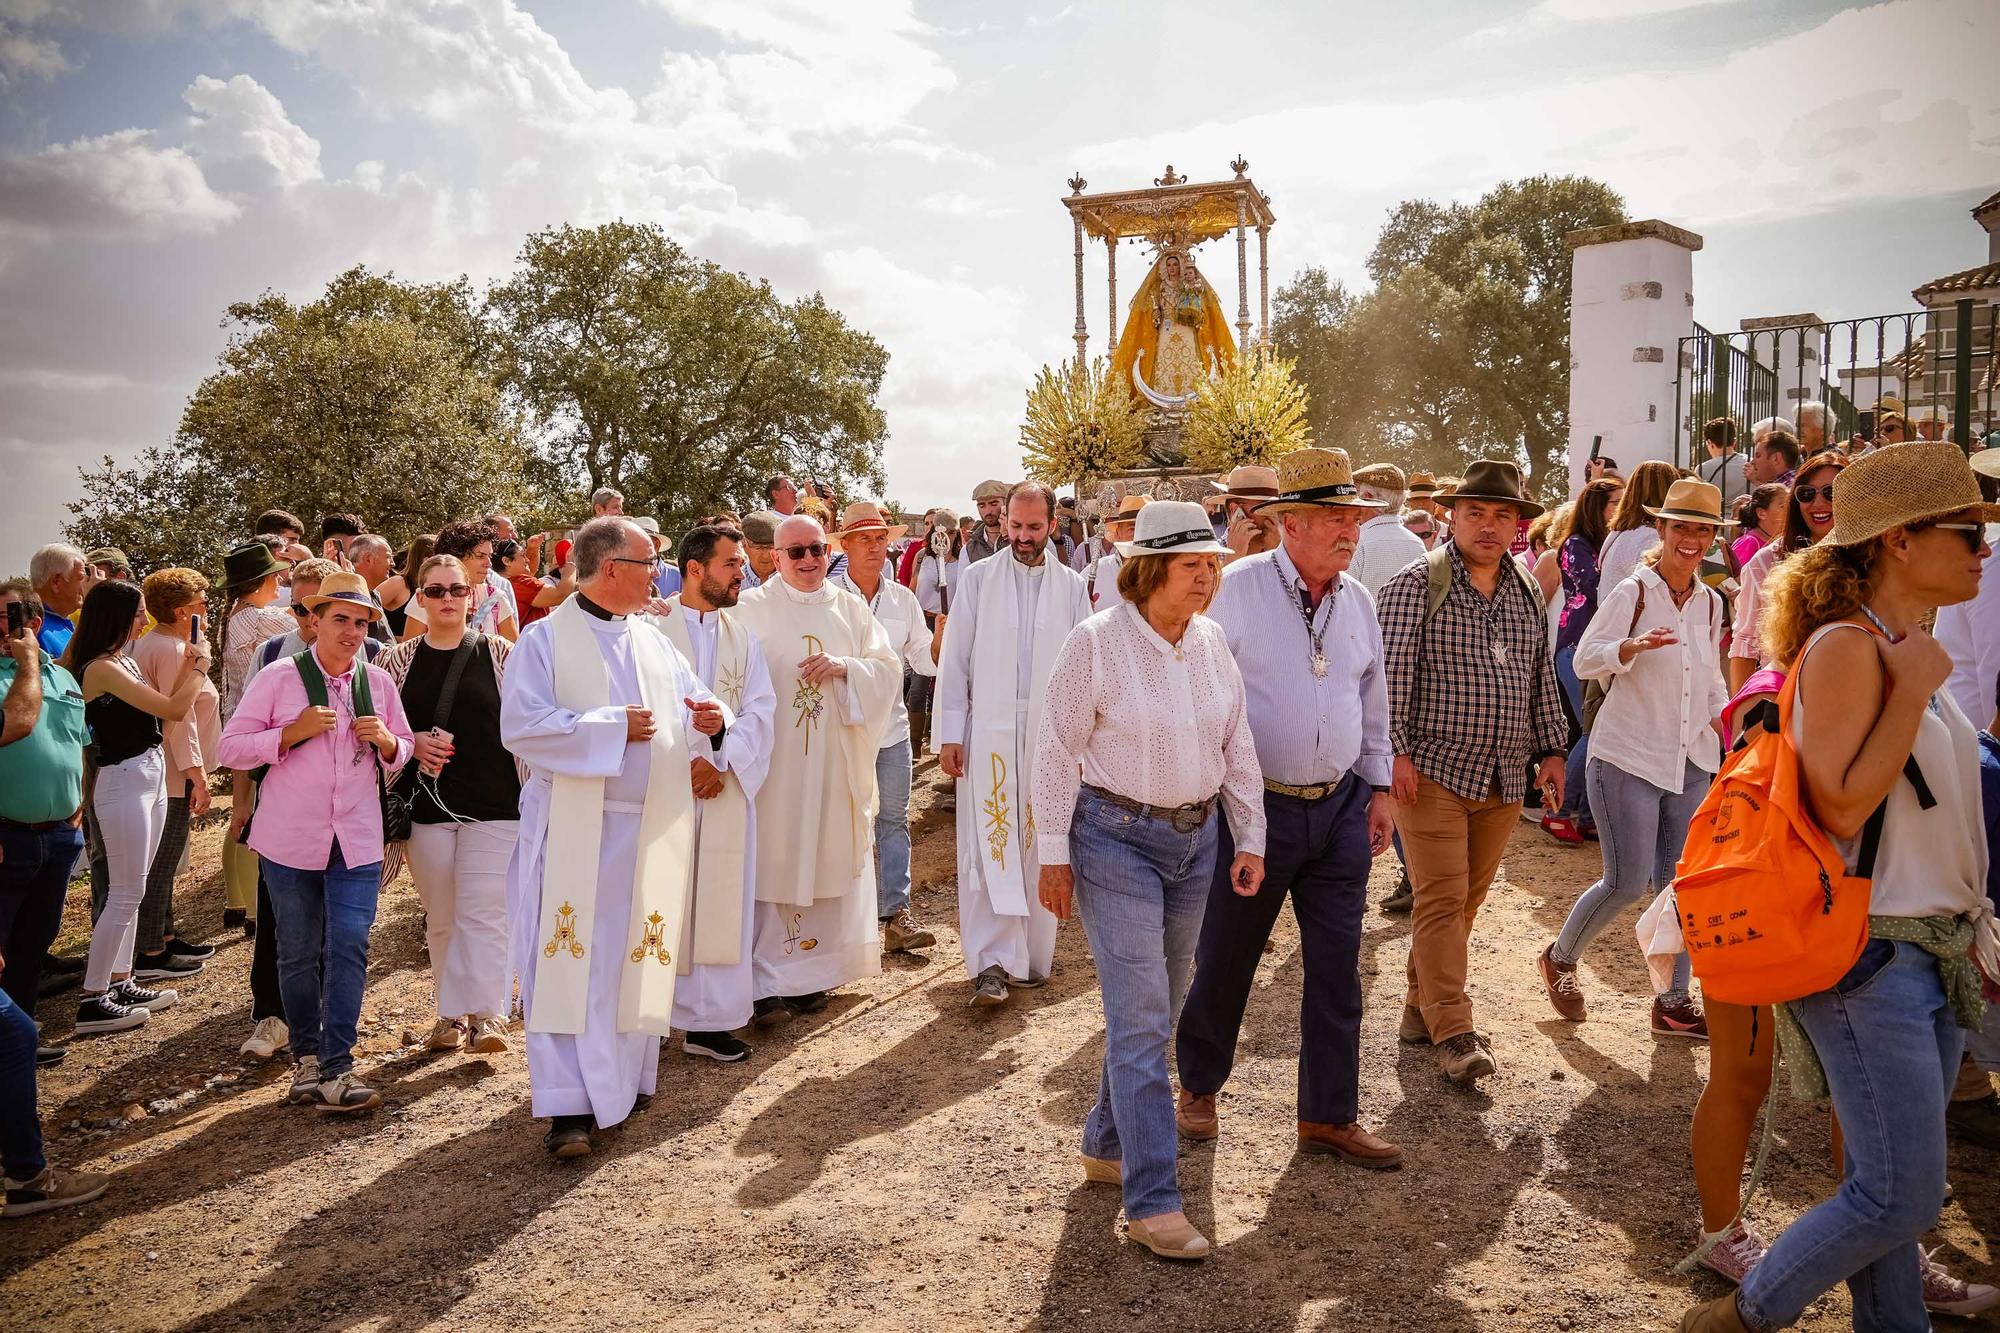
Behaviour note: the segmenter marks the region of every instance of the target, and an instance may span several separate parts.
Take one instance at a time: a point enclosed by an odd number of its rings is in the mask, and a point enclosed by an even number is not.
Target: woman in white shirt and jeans
[[[1604,876],[1578,899],[1557,938],[1540,954],[1539,965],[1551,1002],[1562,1017],[1579,1022],[1586,1012],[1575,969],[1583,950],[1629,906],[1671,882],[1692,819],[1720,765],[1719,715],[1727,699],[1719,661],[1724,617],[1720,596],[1698,580],[1700,566],[1723,523],[1719,489],[1703,481],[1675,481],[1660,506],[1647,509],[1655,519],[1660,544],[1644,556],[1638,570],[1606,593],[1575,652],[1576,674],[1609,687],[1596,717],[1586,775],[1604,853]],[[1677,956],[1671,988],[1653,1001],[1653,1033],[1706,1040],[1706,1025],[1691,997],[1688,956]]]
[[[1085,1179],[1122,1185],[1129,1234],[1159,1255],[1191,1259],[1206,1257],[1209,1242],[1187,1221],[1176,1179],[1178,1136],[1165,1050],[1189,982],[1216,854],[1218,793],[1238,848],[1231,878],[1237,892],[1251,896],[1262,882],[1265,835],[1262,777],[1247,716],[1241,677],[1220,627],[1201,616],[1219,586],[1221,546],[1197,503],[1155,502],[1140,512],[1135,541],[1121,544],[1120,602],[1080,623],[1065,641],[1050,675],[1036,751],[1033,808],[1041,863],[1039,900],[1061,920],[1079,911],[1098,967],[1106,1026],[1104,1065],[1096,1100],[1084,1124],[1082,1148]]]

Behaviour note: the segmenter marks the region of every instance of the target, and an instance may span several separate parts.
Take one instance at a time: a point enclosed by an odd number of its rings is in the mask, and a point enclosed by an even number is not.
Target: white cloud
[[[238,206],[211,190],[197,162],[181,148],[159,146],[149,130],[131,129],[52,146],[35,153],[0,152],[0,225],[35,235],[133,235],[150,239],[180,233],[205,234],[239,216]]]
[[[0,89],[6,89],[29,79],[48,80],[68,70],[70,66],[57,43],[0,25]]]
[[[974,196],[961,191],[940,191],[926,195],[919,202],[919,207],[924,211],[942,216],[958,218],[995,217],[1018,213],[1018,208]]]
[[[1543,0],[1528,13],[1529,18],[1545,18],[1563,21],[1588,21],[1621,20],[1723,5],[1742,3],[1742,0]]]
[[[188,146],[213,184],[230,193],[274,188],[282,192],[321,178],[320,146],[310,135],[290,120],[279,100],[253,78],[238,74],[226,82],[202,75],[183,93],[183,100],[194,114],[187,136]]]

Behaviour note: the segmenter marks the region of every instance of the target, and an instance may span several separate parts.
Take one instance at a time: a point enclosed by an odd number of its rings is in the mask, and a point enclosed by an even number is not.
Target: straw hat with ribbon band
[[[839,527],[829,535],[836,539],[877,532],[885,533],[892,542],[908,533],[908,526],[904,524],[890,524],[878,506],[870,501],[856,501],[846,506],[842,513]]]
[[[380,618],[382,613],[372,597],[363,576],[355,573],[343,571],[328,576],[322,581],[319,591],[303,599],[303,604],[309,612],[316,612],[329,603],[349,604],[367,612],[371,620]]]
[[[271,575],[285,573],[290,567],[278,558],[263,541],[251,540],[232,546],[226,554],[224,564],[225,591],[231,592],[260,583]]]
[[[1275,498],[1281,493],[1278,470],[1265,466],[1246,464],[1234,468],[1222,482],[1222,493],[1234,498],[1261,500]]]
[[[1714,485],[1694,479],[1683,478],[1673,482],[1659,507],[1646,506],[1644,511],[1656,518],[1713,525],[1719,528],[1724,522],[1720,490]]]
[[[1974,521],[1982,524],[2000,521],[2000,505],[1985,503],[1973,470],[1959,446],[1948,441],[1917,441],[1878,451],[1851,463],[1842,473],[1833,529],[1824,540],[1833,546],[1857,545],[1901,526],[1964,512]]]
[[[1540,515],[1545,509],[1526,494],[1517,465],[1509,460],[1477,460],[1468,468],[1465,478],[1452,489],[1438,492],[1433,498],[1437,503],[1448,506],[1463,501],[1482,501],[1511,504],[1518,508],[1521,518],[1532,518]]]
[[[1408,492],[1411,497],[1419,499],[1429,499],[1435,496],[1438,486],[1434,475],[1427,472],[1417,472],[1410,475],[1408,483]]]
[[[1135,537],[1132,541],[1117,543],[1118,554],[1126,558],[1149,555],[1208,554],[1229,554],[1228,548],[1216,540],[1207,513],[1199,503],[1180,501],[1155,501],[1146,505],[1137,517]]]
[[[1258,504],[1252,512],[1262,516],[1273,516],[1288,511],[1324,507],[1350,507],[1378,510],[1386,507],[1382,502],[1363,498],[1354,482],[1349,455],[1342,449],[1308,447],[1295,450],[1281,457],[1277,468],[1279,492],[1276,497]]]

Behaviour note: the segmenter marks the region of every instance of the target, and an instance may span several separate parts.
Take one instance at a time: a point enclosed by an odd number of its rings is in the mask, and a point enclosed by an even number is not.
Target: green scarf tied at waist
[[[1874,916],[1869,917],[1869,939],[1915,943],[1935,957],[1945,994],[1959,1027],[1975,1031],[1983,1020],[1984,1008],[1979,974],[1970,957],[1976,917],[1969,915],[1913,918]],[[1819,1100],[1830,1096],[1825,1071],[1790,1002],[1773,1006],[1779,1050],[1790,1072],[1792,1093],[1801,1100]]]

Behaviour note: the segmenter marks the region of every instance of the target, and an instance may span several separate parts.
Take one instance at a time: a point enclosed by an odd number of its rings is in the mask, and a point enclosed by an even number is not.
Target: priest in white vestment
[[[1040,483],[1022,482],[1009,491],[1005,516],[1008,548],[964,570],[943,638],[934,713],[941,769],[957,780],[956,827],[961,943],[975,1007],[1006,1004],[1010,988],[1041,985],[1052,966],[1058,923],[1035,893],[1039,875],[1032,807],[1032,763],[1046,685],[1056,657],[1069,632],[1092,614],[1083,578],[1048,553],[1054,494]]]
[[[501,704],[502,741],[531,771],[522,793],[520,835],[510,870],[509,910],[514,966],[520,980],[533,1115],[553,1120],[544,1145],[559,1158],[587,1154],[592,1130],[616,1125],[654,1091],[660,1040],[669,1030],[688,898],[695,815],[689,756],[728,730],[732,717],[663,634],[634,616],[651,600],[654,559],[651,537],[625,518],[606,516],[583,525],[572,548],[579,592],[524,632],[510,658]]]
[[[685,535],[677,552],[682,588],[655,623],[688,659],[701,680],[729,709],[735,720],[706,750],[697,744],[691,762],[696,832],[692,895],[673,1007],[673,1026],[683,1031],[683,1052],[724,1062],[737,1062],[751,1055],[751,1046],[732,1034],[749,1023],[753,1012],[753,931],[756,872],[754,801],[768,774],[776,699],[761,648],[735,612],[747,567],[739,529],[700,525]]]
[[[770,771],[756,801],[757,861],[754,981],[756,1021],[768,1027],[824,1007],[827,990],[881,970],[872,857],[872,825],[878,803],[875,759],[902,682],[901,664],[865,601],[826,580],[830,554],[824,530],[809,516],[786,517],[775,535],[776,577],[741,597],[738,618],[759,638],[778,699]]]

